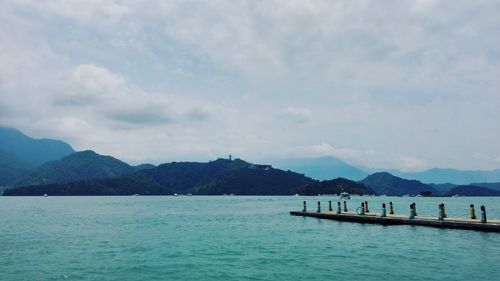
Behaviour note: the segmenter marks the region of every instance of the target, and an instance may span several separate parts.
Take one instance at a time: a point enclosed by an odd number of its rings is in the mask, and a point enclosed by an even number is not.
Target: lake
[[[301,209],[303,200],[307,200],[309,208],[315,209],[317,200],[321,200],[324,209],[329,199],[335,202],[336,197],[204,196],[132,196],[124,197],[0,197],[0,280],[302,280],[468,280],[500,280],[500,234],[465,230],[444,229],[416,226],[386,226],[332,221],[290,216],[288,211]],[[475,203],[478,216],[480,205],[485,204],[489,218],[500,219],[500,197],[423,198],[387,197],[355,197],[347,203],[351,210],[365,200],[370,202],[370,212],[380,212],[382,202],[393,202],[396,213],[409,214],[409,204],[416,201],[418,214],[437,216],[439,202],[445,202],[448,217],[467,217],[469,203]]]

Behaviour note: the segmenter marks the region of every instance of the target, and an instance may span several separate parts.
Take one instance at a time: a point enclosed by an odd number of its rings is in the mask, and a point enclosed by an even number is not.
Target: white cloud
[[[290,119],[294,122],[299,123],[303,123],[309,121],[312,115],[312,113],[309,109],[300,107],[288,107],[280,110],[280,115],[286,118]]]
[[[370,166],[396,167],[409,170],[435,166],[478,169],[498,167],[498,161],[474,155],[497,155],[500,131],[496,120],[500,120],[498,89],[500,85],[499,37],[494,35],[500,24],[500,3],[493,1],[387,1],[382,4],[368,1],[75,1],[2,1],[0,7],[0,123],[17,127],[37,136],[64,138],[82,149],[92,148],[105,153],[136,160],[204,159],[230,152],[241,157],[266,156],[294,151],[307,155],[330,155]]]
[[[115,21],[130,12],[130,7],[121,1],[111,0],[89,0],[85,1],[71,0],[53,0],[41,2],[34,0],[27,0],[25,1],[11,1],[14,2],[24,2],[22,5],[29,8],[37,13],[46,17],[55,16],[62,16],[89,24],[96,22],[102,23],[108,21]]]
[[[428,164],[423,160],[416,157],[410,156],[402,156],[399,158],[399,162],[401,162],[396,165],[402,171],[408,172],[411,171],[420,171],[428,167]]]

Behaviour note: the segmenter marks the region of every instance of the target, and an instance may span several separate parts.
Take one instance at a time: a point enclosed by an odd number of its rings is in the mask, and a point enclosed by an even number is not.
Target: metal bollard
[[[346,201],[343,201],[344,212],[348,212],[347,205]]]
[[[382,210],[381,217],[386,217],[386,206],[384,202],[382,205]]]
[[[394,214],[393,205],[393,204],[391,201],[389,204],[389,214],[392,214],[390,215]]]
[[[306,203],[306,201],[303,201],[303,208],[302,212],[307,212]]]
[[[415,217],[415,203],[411,203],[413,204],[410,204],[410,212],[409,219],[414,219]]]
[[[475,211],[474,206],[474,204],[470,204],[470,218],[472,219],[476,219]]]
[[[486,223],[487,221],[487,219],[485,207],[483,204],[480,208],[481,208],[481,221],[482,223]]]
[[[341,214],[341,203],[339,200],[337,208],[337,214]]]
[[[330,199],[329,201],[329,211],[333,211],[332,207],[332,203]]]
[[[361,205],[360,210],[361,208],[360,215],[364,215],[365,213],[365,205],[362,201]]]
[[[364,206],[365,210],[365,213],[369,213],[368,203],[369,202],[365,201],[365,208]]]
[[[317,209],[317,213],[320,213],[321,211],[320,201],[318,201],[317,206],[318,204]]]
[[[440,204],[439,205],[439,211],[438,220],[444,220],[444,204],[442,203]]]

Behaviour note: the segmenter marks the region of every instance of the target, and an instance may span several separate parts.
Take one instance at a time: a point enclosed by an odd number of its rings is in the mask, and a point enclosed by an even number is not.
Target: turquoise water
[[[500,280],[500,234],[461,230],[438,229],[426,227],[369,225],[290,216],[288,211],[301,209],[303,200],[307,200],[310,207],[315,208],[318,197],[241,197],[237,196],[217,197],[135,197],[0,197],[0,280],[302,280]],[[349,208],[367,199],[374,213],[382,202],[394,201],[396,213],[408,213],[408,204],[416,202],[419,215],[436,215],[438,204],[444,201],[449,216],[467,216],[469,203],[486,204],[489,218],[500,218],[500,198],[416,198],[360,197],[349,201]],[[320,197],[324,208],[330,197]]]

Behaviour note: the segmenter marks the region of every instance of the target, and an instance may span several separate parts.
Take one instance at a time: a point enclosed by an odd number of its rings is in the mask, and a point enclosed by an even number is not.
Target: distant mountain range
[[[360,183],[355,182],[344,178],[337,178],[337,179],[321,181],[312,183],[298,190],[298,194],[303,195],[333,194],[339,194],[343,192],[347,192],[351,194],[369,194],[367,195],[375,194],[374,190]]]
[[[445,196],[452,196],[456,195],[463,196],[500,196],[500,191],[484,187],[472,185],[459,185],[446,192]]]
[[[280,195],[297,193],[308,195],[339,193],[343,190],[355,194],[416,195],[421,193],[444,196],[459,195],[497,196],[500,189],[500,182],[500,170],[488,171],[462,171],[451,169],[433,169],[417,173],[405,173],[398,171],[369,173],[360,168],[333,157],[281,159],[269,161],[277,168],[267,165],[258,165],[239,160],[230,161],[221,159],[207,163],[185,162],[176,162],[164,164],[157,167],[150,164],[143,164],[134,167],[113,157],[100,155],[92,151],[75,152],[69,144],[60,141],[47,139],[33,139],[15,129],[0,127],[0,192],[9,187],[19,187],[5,193],[12,195],[26,195],[30,194],[87,195],[163,194],[184,193],[201,194]],[[349,179],[360,180],[355,182]]]
[[[387,172],[378,172],[370,175],[359,182],[371,188],[379,195],[403,196],[404,195],[416,195],[420,194],[424,192],[429,192],[433,195],[438,195],[441,193],[431,186],[416,180],[409,180],[397,177]]]
[[[488,171],[465,171],[463,170],[451,169],[434,168],[420,172],[402,172],[394,170],[388,171],[393,174],[400,177],[410,179],[415,179],[421,181],[425,183],[436,183],[434,184],[450,183],[458,185],[463,185],[472,183],[477,182],[500,182],[500,169]]]
[[[321,157],[317,158],[302,158],[280,159],[268,160],[267,162],[280,169],[293,171],[305,174],[305,175],[318,180],[327,180],[337,178],[339,177],[346,178],[353,180],[360,180],[367,176],[368,173],[339,159],[332,157]]]
[[[353,180],[360,180],[373,173],[380,172],[388,172],[398,177],[413,180],[418,180],[424,183],[444,184],[449,183],[456,185],[466,185],[471,183],[484,182],[500,182],[500,169],[488,171],[473,171],[450,169],[435,168],[419,172],[402,172],[397,170],[375,169],[371,169],[350,164],[337,158],[329,156],[330,157],[306,158],[278,159],[266,161],[274,166],[281,169],[294,171],[305,174],[305,175],[318,180],[325,180],[340,177],[347,178]]]
[[[273,168],[268,165],[256,165],[239,159],[233,160],[219,159],[208,163],[188,162],[175,162],[161,165],[157,167],[114,178],[108,179],[23,187],[6,190],[3,195],[41,195],[45,194],[54,195],[128,195],[132,194],[151,195],[171,195],[176,193],[181,194],[212,195],[232,194],[243,195],[291,195],[300,192],[307,194],[317,191],[317,181],[297,173]],[[342,185],[345,191],[360,193],[374,193],[370,189],[362,187],[358,190],[351,189],[351,187],[360,188],[360,184],[342,178]]]

